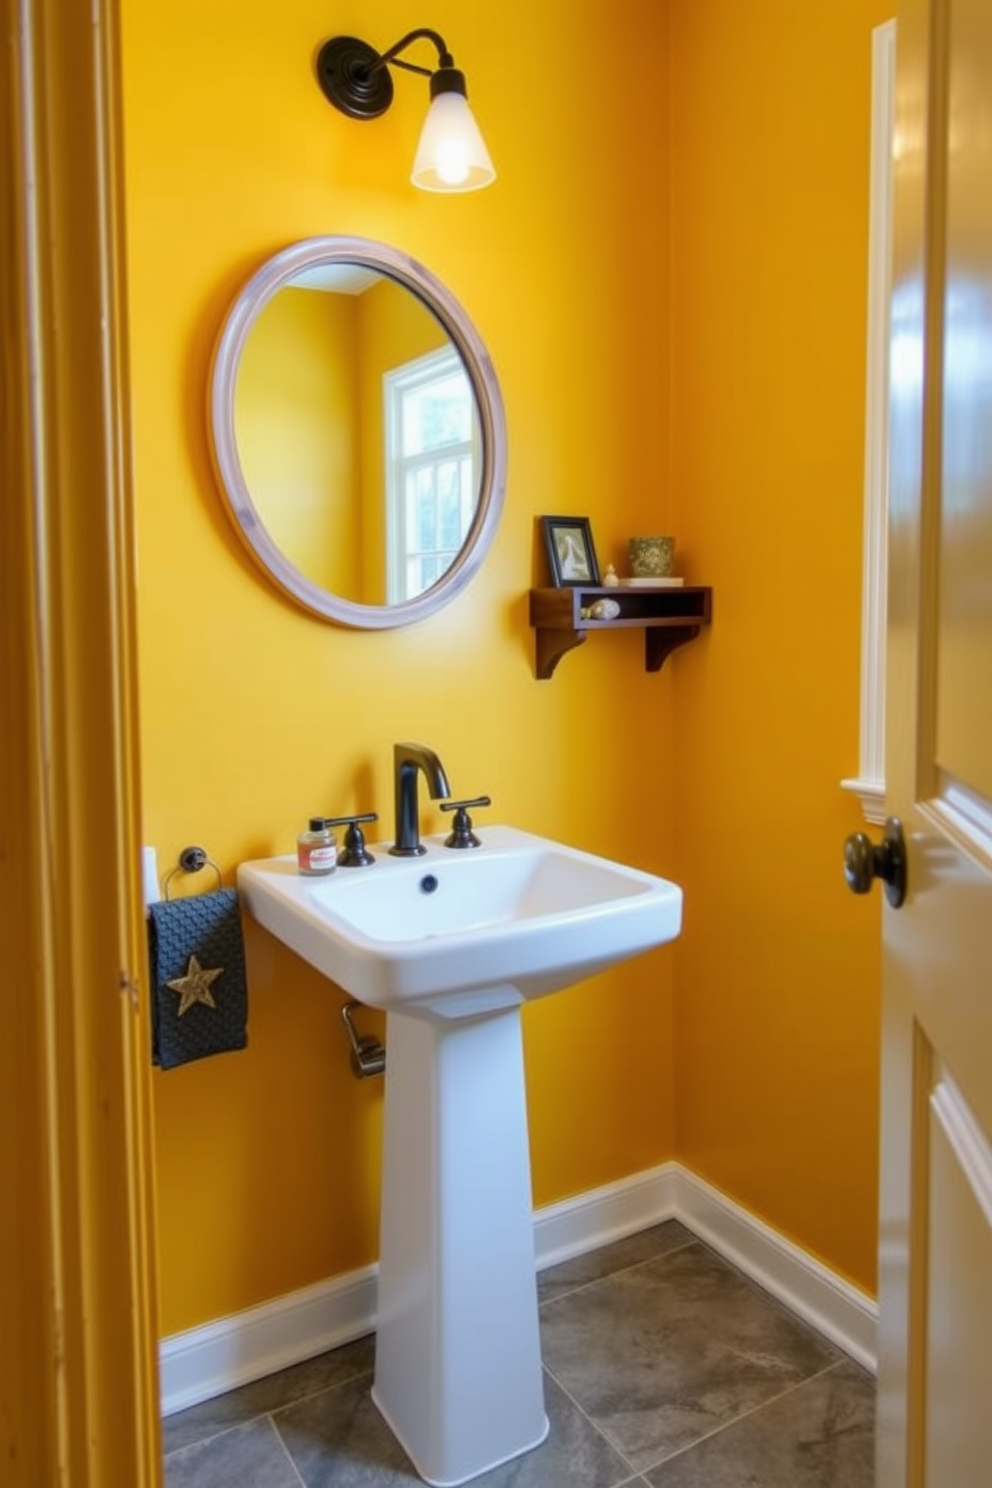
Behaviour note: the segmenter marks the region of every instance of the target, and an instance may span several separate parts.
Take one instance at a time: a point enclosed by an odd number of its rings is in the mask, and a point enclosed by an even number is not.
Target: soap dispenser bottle
[[[336,838],[326,820],[321,817],[314,817],[309,820],[308,829],[301,833],[297,840],[297,855],[298,869],[301,874],[309,876],[319,876],[329,874],[336,869]]]

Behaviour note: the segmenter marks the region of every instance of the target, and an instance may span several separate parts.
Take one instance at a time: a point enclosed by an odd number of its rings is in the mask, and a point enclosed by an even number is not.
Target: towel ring
[[[177,865],[170,870],[163,882],[164,899],[169,900],[169,882],[178,873],[196,873],[206,866],[212,868],[217,876],[217,886],[219,890],[222,885],[222,876],[219,867],[215,861],[209,858],[205,850],[201,846],[192,845],[186,847],[180,852]]]

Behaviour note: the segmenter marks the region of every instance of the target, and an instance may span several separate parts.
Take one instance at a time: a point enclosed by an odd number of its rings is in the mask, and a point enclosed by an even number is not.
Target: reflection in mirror
[[[311,609],[347,624],[378,627],[423,617],[458,592],[475,570],[492,536],[502,498],[505,439],[498,385],[478,336],[449,293],[419,265],[383,245],[356,239],[315,239],[284,251],[259,272],[236,302],[217,349],[212,390],[214,454],[231,515],[253,553],[280,586]]]
[[[387,527],[385,541],[388,602],[395,603],[411,599],[438,581],[454,561],[470,529],[478,494],[479,436],[473,394],[458,353],[446,342],[434,350],[401,364],[383,375],[386,409],[384,448]]]
[[[298,275],[268,301],[246,342],[235,389],[236,441],[245,477],[266,528],[287,559],[318,586],[357,603],[378,605],[412,599],[436,582],[453,562],[468,533],[478,493],[478,427],[471,385],[461,360],[434,314],[397,282],[351,265]]]

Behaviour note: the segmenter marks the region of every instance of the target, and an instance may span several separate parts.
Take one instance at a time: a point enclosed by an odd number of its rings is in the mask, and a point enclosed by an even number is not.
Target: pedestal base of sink
[[[388,1018],[380,1266],[374,1402],[427,1483],[452,1488],[540,1444],[547,1434],[539,1340],[527,1124],[519,1008],[446,1025],[391,1013]]]

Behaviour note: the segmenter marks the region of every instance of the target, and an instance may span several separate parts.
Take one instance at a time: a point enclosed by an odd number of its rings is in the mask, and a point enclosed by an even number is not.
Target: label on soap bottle
[[[323,826],[320,819],[312,819],[309,830],[300,834],[297,840],[297,858],[298,870],[301,874],[313,876],[330,874],[337,867],[336,840],[330,828]]]

